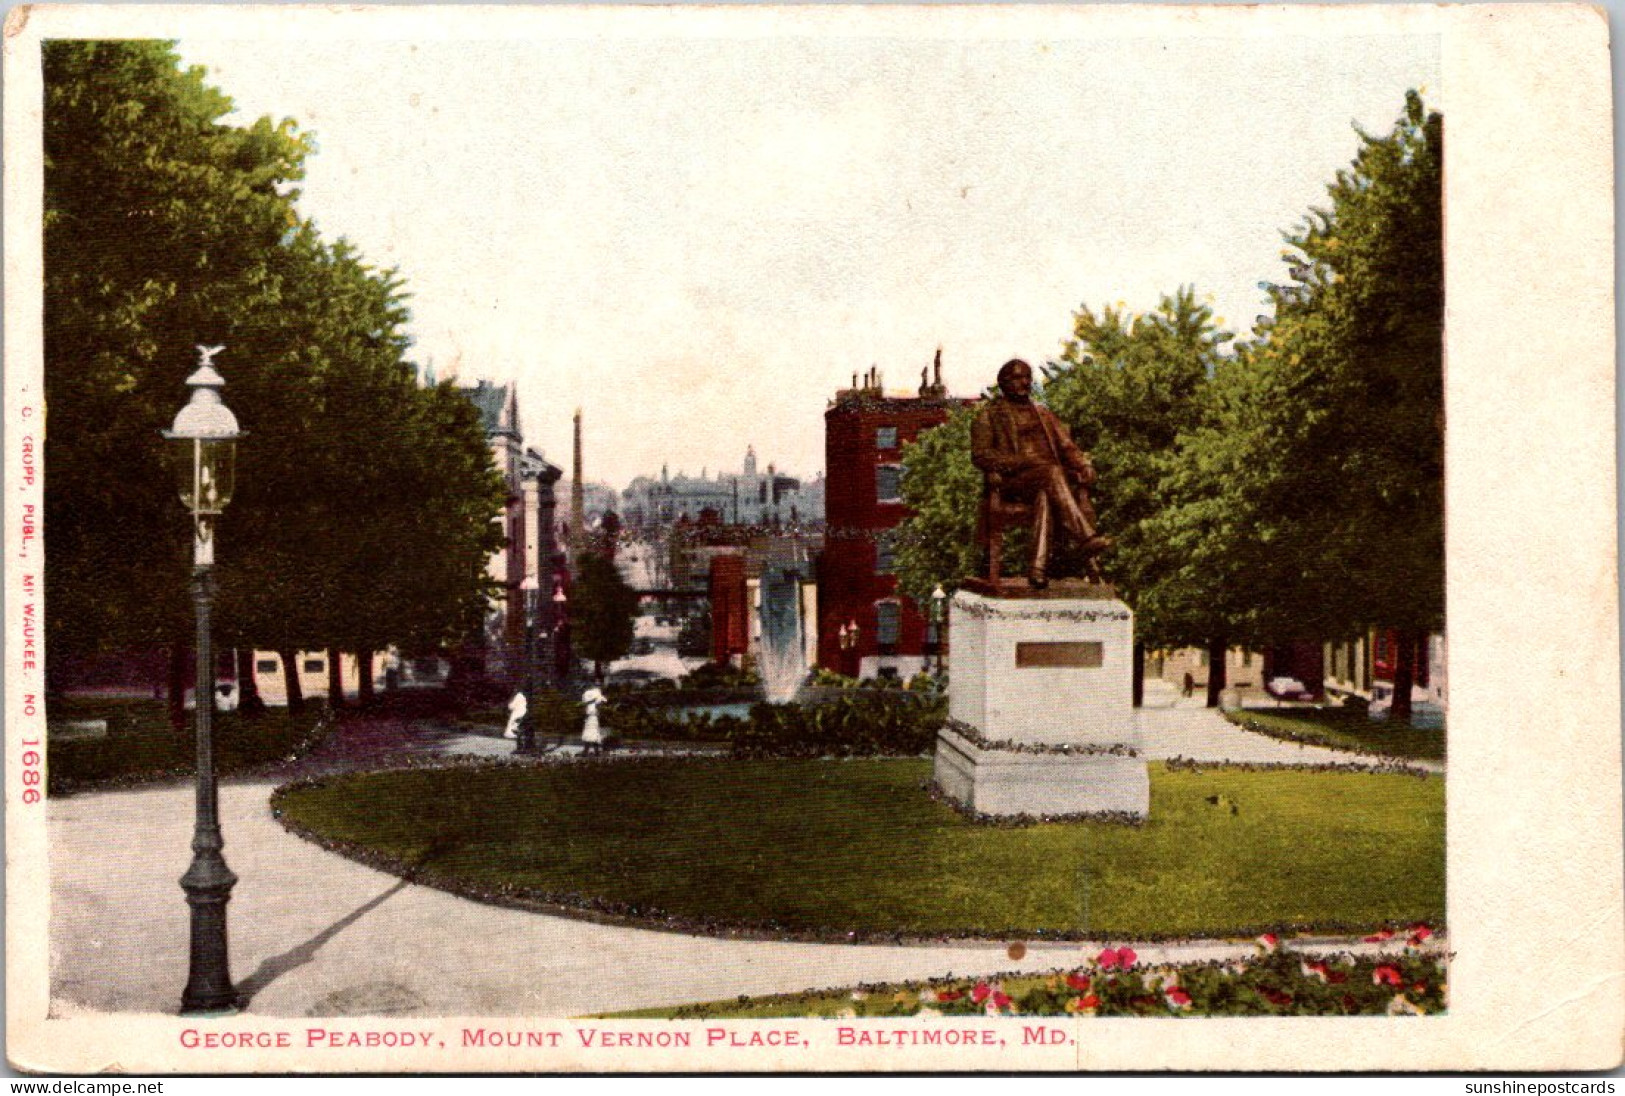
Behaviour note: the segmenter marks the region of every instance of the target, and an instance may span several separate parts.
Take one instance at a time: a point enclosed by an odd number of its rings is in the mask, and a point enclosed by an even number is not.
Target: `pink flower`
[[[1374,968],[1372,975],[1373,983],[1377,985],[1401,986],[1403,981],[1398,969],[1394,966],[1385,964]]]
[[[1121,967],[1126,970],[1134,966],[1137,960],[1137,953],[1131,948],[1125,947],[1118,950],[1118,960]]]
[[[1087,976],[1077,973],[1067,974],[1066,981],[1068,987],[1080,993],[1087,991],[1091,985],[1091,979]]]
[[[1255,938],[1258,945],[1267,953],[1275,952],[1279,946],[1279,939],[1277,935],[1273,933],[1265,933]]]
[[[1108,947],[1101,952],[1097,957],[1097,962],[1101,969],[1106,970],[1113,970],[1117,968],[1118,962],[1118,954],[1116,950]]]
[[[1170,1006],[1176,1009],[1185,1009],[1190,1007],[1192,1003],[1191,997],[1181,988],[1174,986],[1165,991],[1165,996]]]
[[[1406,946],[1413,948],[1420,948],[1435,934],[1425,925],[1417,925],[1413,929]]]
[[[971,997],[972,1001],[979,1004],[983,1002],[988,998],[992,991],[989,985],[983,982],[977,982],[971,992]]]
[[[1392,930],[1384,929],[1363,938],[1366,943],[1383,943],[1390,939],[1395,935]]]
[[[994,1007],[1001,1010],[1007,1008],[1011,1005],[1012,1000],[1008,995],[1001,991],[997,991],[992,994],[991,1002]]]

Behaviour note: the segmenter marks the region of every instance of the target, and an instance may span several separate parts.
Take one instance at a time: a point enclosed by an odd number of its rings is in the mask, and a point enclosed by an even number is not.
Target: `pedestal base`
[[[1038,751],[979,746],[954,729],[943,729],[938,735],[934,768],[934,781],[945,796],[972,813],[991,816],[1053,816],[1108,815],[1143,819],[1149,815],[1149,774],[1144,758],[1106,753]]]

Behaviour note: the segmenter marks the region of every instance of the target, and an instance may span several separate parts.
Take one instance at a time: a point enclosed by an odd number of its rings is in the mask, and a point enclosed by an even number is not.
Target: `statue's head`
[[[1024,402],[1030,399],[1033,385],[1033,374],[1029,364],[1019,359],[1012,359],[1002,366],[997,376],[998,387],[1005,398],[1017,402]]]

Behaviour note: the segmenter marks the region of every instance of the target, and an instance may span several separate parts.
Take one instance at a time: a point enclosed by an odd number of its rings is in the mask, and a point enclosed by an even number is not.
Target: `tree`
[[[912,513],[895,531],[894,556],[899,590],[920,605],[928,605],[931,594],[939,584],[951,591],[965,578],[977,574],[981,563],[975,537],[982,487],[982,474],[971,462],[970,427],[976,411],[974,407],[953,409],[946,421],[922,433],[903,450],[902,497]]]
[[[1225,345],[1231,338],[1191,287],[1161,297],[1156,310],[1137,316],[1106,306],[1098,315],[1086,305],[1074,316],[1073,337],[1064,344],[1061,359],[1046,366],[1045,401],[1068,425],[1079,446],[1090,452],[1098,477],[1093,496],[1102,529],[1118,541],[1107,562],[1109,575],[1136,612],[1136,700],[1146,646],[1202,645],[1222,652],[1210,680],[1210,693],[1222,686],[1223,656],[1231,628],[1208,598],[1172,598],[1164,587],[1171,582],[1186,588],[1191,579],[1184,561],[1155,526],[1157,517],[1178,497],[1170,475],[1179,436],[1203,420],[1205,385],[1225,359]]]
[[[346,243],[328,244],[292,205],[309,144],[292,122],[224,125],[231,101],[205,83],[200,68],[181,72],[174,51],[164,43],[59,41],[46,44],[46,382],[53,428],[47,441],[47,596],[51,598],[54,656],[114,647],[186,642],[192,632],[186,588],[188,530],[165,468],[159,432],[180,405],[197,342],[225,343],[226,394],[249,436],[240,447],[238,496],[221,520],[217,629],[223,643],[282,651],[297,703],[295,650],[338,647],[363,653],[396,642],[420,647],[455,641],[480,623],[486,591],[485,562],[501,533],[491,526],[504,498],[475,410],[450,387],[422,388],[405,356],[407,311],[398,275],[371,270]]]
[[[214,338],[232,312],[264,300],[263,261],[292,222],[294,190],[308,146],[289,123],[231,127],[218,124],[231,102],[204,82],[201,68],[181,72],[169,44],[149,42],[60,41],[44,43],[44,135],[45,381],[52,422],[46,441],[46,584],[54,659],[115,647],[174,645],[180,666],[192,632],[185,578],[189,535],[173,492],[158,429],[169,424],[183,397],[182,381],[195,361],[192,343]],[[179,715],[179,689],[171,688],[172,708]]]
[[[612,562],[598,553],[584,553],[580,559],[569,602],[571,634],[575,650],[583,657],[594,663],[595,676],[602,681],[606,663],[624,657],[631,649],[638,606],[638,595],[626,582]]]
[[[1419,638],[1443,624],[1442,120],[1412,91],[1393,131],[1381,137],[1364,134],[1356,159],[1329,185],[1330,208],[1314,210],[1287,238],[1288,280],[1268,286],[1275,308],[1222,386],[1210,421],[1181,441],[1186,476],[1204,472],[1207,483],[1185,493],[1196,500],[1169,524],[1194,555],[1225,560],[1255,636],[1268,640],[1335,637],[1393,626],[1402,634],[1393,717],[1409,718],[1412,661]]]

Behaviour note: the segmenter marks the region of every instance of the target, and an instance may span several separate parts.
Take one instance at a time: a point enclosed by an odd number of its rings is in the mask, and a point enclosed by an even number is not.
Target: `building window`
[[[896,568],[895,559],[895,545],[892,537],[888,532],[878,535],[875,542],[876,552],[875,574],[886,575],[895,573]]]
[[[1243,650],[1242,655],[1242,660],[1241,665],[1245,668],[1251,667],[1252,663],[1252,652],[1249,650]]]
[[[270,659],[262,659],[256,661],[256,671],[259,673],[273,673],[277,671],[279,667],[279,663],[277,659],[274,658]]]
[[[883,426],[876,429],[876,445],[878,449],[885,450],[895,449],[898,444],[898,429],[894,426]]]
[[[877,602],[875,606],[877,622],[877,641],[881,654],[892,654],[899,641],[900,631],[900,606],[896,601]]]
[[[879,465],[876,470],[876,492],[877,502],[901,501],[901,467],[896,465]]]
[[[323,659],[317,658],[313,659],[305,659],[302,670],[306,673],[319,673],[325,671],[325,663]]]

